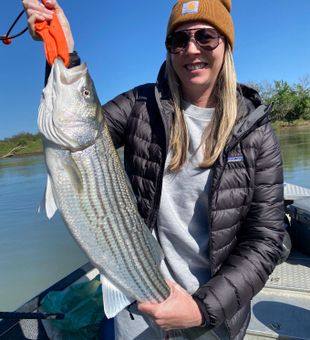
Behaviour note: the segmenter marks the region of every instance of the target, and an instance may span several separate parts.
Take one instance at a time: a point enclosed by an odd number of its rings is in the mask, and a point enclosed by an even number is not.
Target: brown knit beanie
[[[185,0],[179,0],[174,6],[171,13],[167,29],[167,36],[175,30],[179,26],[185,23],[197,21],[205,21],[216,29],[225,36],[232,49],[234,44],[234,28],[232,18],[230,13],[231,11],[231,0],[199,0],[195,1]]]

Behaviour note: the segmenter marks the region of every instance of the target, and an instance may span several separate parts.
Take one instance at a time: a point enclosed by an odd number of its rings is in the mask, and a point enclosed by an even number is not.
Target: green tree
[[[296,96],[295,111],[297,116],[306,120],[310,120],[310,90],[309,83],[307,82],[300,82],[302,83],[296,85],[296,90],[295,88]]]
[[[274,94],[270,99],[273,104],[272,117],[274,120],[291,121],[297,118],[294,110],[296,103],[296,97],[295,92],[287,82],[282,80],[280,81],[274,81]]]
[[[272,84],[267,82],[259,83],[252,82],[247,84],[257,90],[261,96],[264,103],[269,104],[273,103],[273,107],[271,115],[273,120],[291,122],[298,119],[310,120],[310,80],[309,76],[304,76],[298,84],[291,85],[287,82],[282,80],[273,82]]]

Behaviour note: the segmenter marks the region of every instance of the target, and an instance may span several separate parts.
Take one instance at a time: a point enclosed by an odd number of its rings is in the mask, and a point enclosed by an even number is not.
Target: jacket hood
[[[157,90],[160,96],[160,99],[163,100],[172,100],[171,92],[168,84],[168,80],[166,72],[166,61],[164,61],[160,68],[157,78],[156,85]]]
[[[243,138],[252,131],[258,127],[270,122],[270,117],[271,105],[266,105],[262,104],[261,98],[256,90],[247,86],[242,84],[238,84],[238,112],[237,121],[231,135],[227,148],[233,147],[239,140]]]

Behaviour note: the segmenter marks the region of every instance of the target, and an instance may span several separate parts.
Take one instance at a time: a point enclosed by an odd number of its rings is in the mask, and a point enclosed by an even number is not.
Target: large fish
[[[93,83],[84,64],[68,70],[60,59],[56,59],[46,86],[43,91],[39,108],[38,125],[43,137],[46,164],[48,171],[48,180],[45,197],[45,208],[49,219],[58,208],[71,233],[90,260],[102,275],[105,312],[110,318],[131,301],[146,301],[150,300],[163,301],[169,294],[169,289],[158,268],[162,256],[160,247],[138,213],[134,196],[123,169],[117,152],[114,147],[108,129]]]
[[[99,100],[85,64],[69,69],[65,67],[61,59],[56,59],[54,63],[46,86],[43,91],[39,108],[38,125],[43,137],[45,157],[48,174],[44,205],[48,217],[51,218],[58,208],[69,230],[86,255],[102,275],[103,297],[105,314],[111,318],[133,301],[163,301],[171,292],[158,268],[163,257],[162,252],[157,242],[138,213],[134,195],[129,184],[118,155],[113,145]],[[197,338],[176,332],[174,337],[171,333],[169,338]]]

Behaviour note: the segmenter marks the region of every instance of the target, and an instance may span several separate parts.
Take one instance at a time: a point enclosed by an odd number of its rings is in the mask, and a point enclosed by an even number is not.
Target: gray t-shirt
[[[198,167],[203,158],[203,148],[201,145],[201,137],[203,132],[211,119],[214,109],[210,108],[202,108],[184,103],[184,111],[189,137],[189,147],[187,161],[178,173],[170,173],[167,168],[171,158],[170,152],[167,158],[164,175],[157,229],[157,237],[164,252],[165,258],[161,266],[161,270],[166,278],[173,279],[192,295],[200,286],[208,281],[210,277],[210,269],[208,257],[208,213],[207,209],[208,193],[208,179],[210,171]]]

